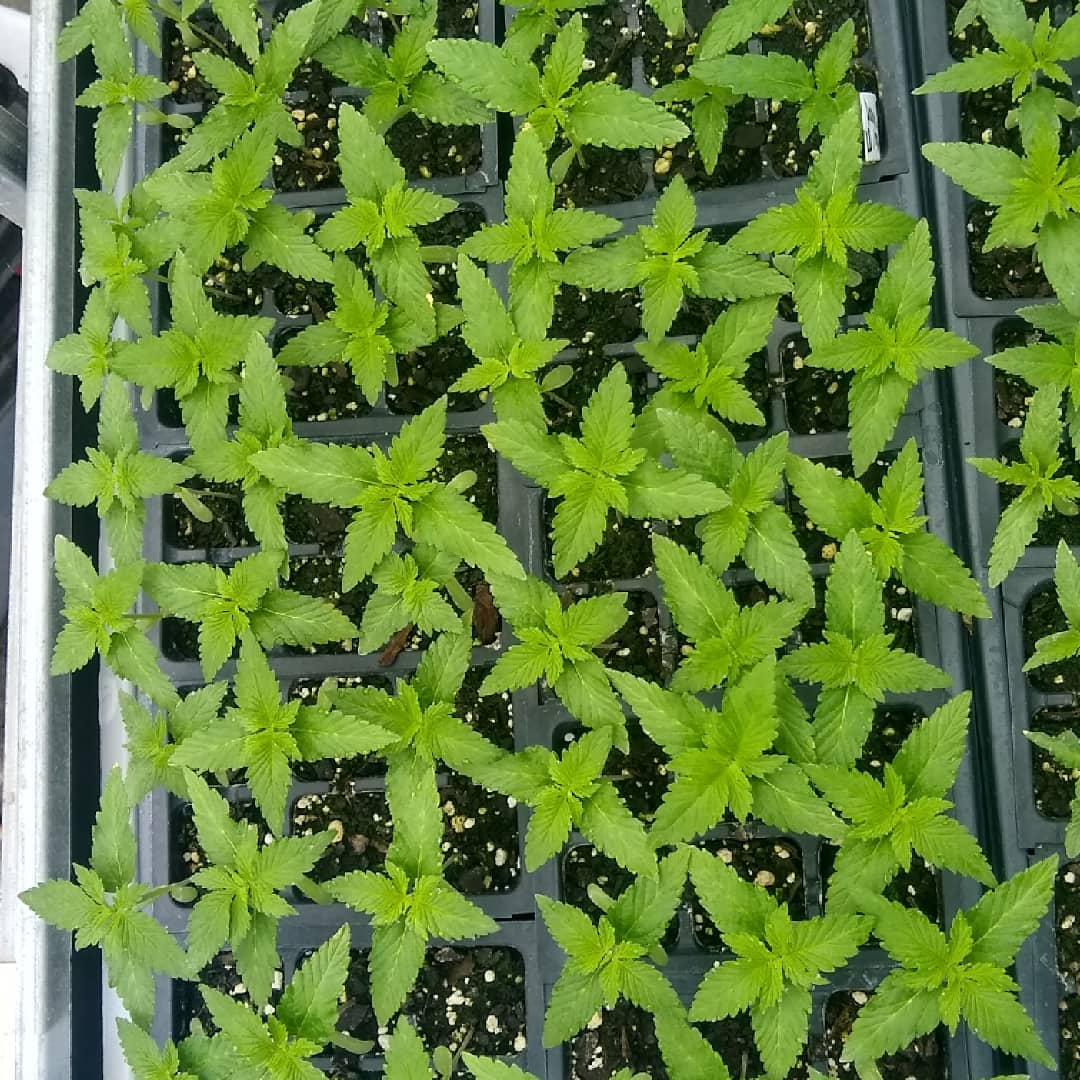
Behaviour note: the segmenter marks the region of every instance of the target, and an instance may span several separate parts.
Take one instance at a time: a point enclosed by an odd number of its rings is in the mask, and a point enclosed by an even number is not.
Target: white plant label
[[[859,94],[864,147],[863,154],[864,162],[870,164],[880,162],[881,156],[880,129],[878,115],[878,100],[876,94],[864,91]]]

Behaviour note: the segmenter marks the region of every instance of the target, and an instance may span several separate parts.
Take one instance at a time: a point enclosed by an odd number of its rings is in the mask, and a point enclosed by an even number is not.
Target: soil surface
[[[787,838],[741,836],[737,833],[728,838],[703,841],[699,846],[716,855],[733,868],[744,880],[753,882],[761,887],[780,903],[786,903],[793,919],[806,918],[806,893],[801,849],[795,841]],[[691,887],[691,913],[695,942],[708,951],[722,951],[723,943],[719,931]]]
[[[375,754],[352,759],[320,762],[305,767],[305,778],[327,780],[332,784],[327,793],[302,795],[290,809],[291,832],[307,834],[329,828],[336,838],[317,865],[312,876],[321,881],[354,870],[381,869],[393,833],[385,798],[381,791],[354,791],[353,782],[385,773],[385,764]],[[443,769],[440,797],[444,823],[443,851],[448,881],[465,893],[476,894],[510,891],[516,885],[520,870],[517,813],[512,799],[486,791],[458,773]],[[457,699],[457,715],[503,749],[513,749],[512,707],[507,695],[480,696],[478,690],[486,672],[476,669],[469,672]],[[312,693],[311,683],[291,689],[294,694]],[[372,679],[363,679],[364,684],[373,685]]]
[[[940,1027],[935,1032],[917,1039],[903,1049],[879,1059],[877,1063],[884,1080],[947,1080],[949,1075],[947,1045],[944,1028]],[[854,1078],[857,1074],[852,1064],[840,1060],[844,1043],[859,1012],[871,996],[865,990],[839,992],[830,996],[826,1005],[825,1016],[826,1032],[821,1050],[830,1076],[842,1078]]]
[[[1065,630],[1069,626],[1058,602],[1056,590],[1051,583],[1030,597],[1023,610],[1022,620],[1025,660],[1034,654],[1037,641],[1045,636]],[[1035,668],[1025,674],[1033,686],[1044,692],[1075,692],[1080,690],[1080,657]]]
[[[173,982],[173,1023],[176,1040],[184,1039],[191,1031],[193,1021],[198,1020],[206,1032],[213,1033],[218,1030],[198,988],[199,984],[206,985],[225,993],[237,1001],[250,1006],[252,1002],[238,971],[232,953],[224,952],[215,957],[199,972],[198,982]],[[271,998],[272,1006],[280,998],[283,985],[283,976],[280,968],[275,976]]]
[[[1080,919],[1080,863],[1073,862],[1064,864],[1058,873],[1055,898],[1055,921],[1058,971],[1066,986],[1059,1002],[1060,1074],[1065,1080],[1076,1080],[1080,1075],[1080,998],[1077,994],[1077,981],[1080,976],[1080,936],[1077,932],[1078,919]]]
[[[1061,764],[1042,748],[1031,745],[1032,779],[1036,808],[1045,816],[1053,819],[1066,820],[1070,817],[1070,804],[1076,793],[1076,786],[1080,773]],[[1057,706],[1039,710],[1032,718],[1030,730],[1055,735],[1068,731],[1080,734],[1080,709],[1069,706]]]
[[[399,1015],[409,1018],[427,1047],[445,1046],[453,1052],[467,1044],[468,1051],[483,1056],[506,1056],[521,1052],[526,1048],[525,1019],[525,958],[515,949],[499,946],[462,947],[441,946],[427,950],[424,966]],[[378,1024],[373,1010],[366,952],[354,952],[345,987],[345,1000],[337,1028],[355,1038],[376,1041],[379,1052],[386,1047],[389,1033],[398,1023],[395,1016],[386,1027]],[[336,1050],[329,1075],[340,1080],[359,1080],[372,1074],[361,1068],[356,1057]],[[455,1076],[471,1076],[463,1065]]]
[[[994,369],[995,400],[998,419],[1011,428],[1020,429],[1023,425],[1035,389],[1021,377]],[[997,325],[994,330],[993,349],[995,354],[1008,349],[1030,345],[1045,339],[1038,329],[1019,319],[1008,319]]]

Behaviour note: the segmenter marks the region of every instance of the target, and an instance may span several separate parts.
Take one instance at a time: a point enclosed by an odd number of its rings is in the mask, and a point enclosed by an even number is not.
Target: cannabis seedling
[[[886,693],[907,693],[948,687],[951,677],[921,657],[893,646],[893,635],[885,632],[885,608],[882,583],[875,574],[873,560],[854,530],[844,540],[830,570],[826,592],[824,642],[804,645],[781,660],[782,670],[800,681],[822,685],[814,711],[813,734],[817,757],[820,764],[849,767],[856,761],[871,730],[876,705],[885,700]]]
[[[664,380],[662,388],[650,398],[650,412],[665,408],[686,411],[709,408],[724,422],[743,425],[764,426],[766,418],[743,383],[750,359],[764,348],[772,330],[776,314],[776,297],[769,296],[734,303],[712,323],[694,349],[680,342],[667,340],[638,343],[636,347],[650,367]]]
[[[1056,29],[1052,24],[1050,9],[1043,10],[1037,19],[1029,19],[1023,0],[969,0],[958,13],[954,25],[954,33],[963,30],[978,16],[984,23],[999,49],[984,49],[955,63],[933,75],[915,90],[916,94],[963,92],[987,90],[1009,82],[1013,101],[1018,101],[1043,79],[1070,86],[1072,79],[1061,63],[1080,57],[1080,14],[1074,14]],[[1071,103],[1061,98],[1062,115],[1069,120],[1073,115]]]
[[[488,42],[451,38],[431,41],[427,51],[438,68],[470,95],[498,111],[524,117],[528,128],[537,132],[544,148],[549,148],[560,135],[570,144],[552,164],[552,178],[561,184],[574,157],[586,145],[625,149],[649,146],[673,146],[689,133],[685,125],[658,105],[635,93],[608,81],[577,85],[584,67],[586,35],[580,14],[574,14],[556,35],[542,70],[512,45],[500,47]]]
[[[782,492],[788,442],[787,433],[779,433],[744,456],[725,427],[704,411],[669,399],[655,412],[662,438],[676,465],[704,478],[728,493],[731,505],[705,515],[696,527],[706,562],[717,575],[724,573],[739,556],[765,584],[807,607],[813,600],[813,585],[808,562],[796,538],[793,522],[775,498]]]
[[[427,47],[436,37],[437,3],[433,1],[419,5],[397,34],[385,53],[367,40],[346,32],[335,37],[315,53],[315,58],[340,80],[368,91],[363,103],[363,114],[378,132],[384,133],[398,120],[411,113],[434,124],[447,125],[477,125],[491,121],[492,115],[479,101],[442,75],[430,69]]]
[[[411,753],[428,765],[443,761],[449,768],[471,777],[478,769],[502,758],[504,753],[457,714],[457,701],[471,660],[471,639],[462,629],[459,618],[456,633],[442,633],[425,651],[411,679],[397,681],[395,695],[375,687],[339,687],[331,683],[324,686],[319,699],[335,710],[335,716],[343,714],[389,733],[389,738],[382,748],[389,754]]]
[[[330,1043],[338,1041],[336,1029],[339,1007],[350,965],[350,928],[345,925],[300,965],[273,1012],[263,1016],[226,994],[209,986],[200,987],[206,1005],[223,1041],[233,1055],[237,1075],[295,1078],[299,1080],[315,1080],[323,1074],[308,1061]]]
[[[102,390],[98,427],[98,445],[87,449],[87,457],[66,466],[46,488],[46,496],[70,506],[87,506],[94,503],[103,522],[111,554],[118,566],[137,561],[142,553],[147,498],[168,494],[193,475],[191,468],[166,458],[142,452],[139,448],[138,430],[132,411],[126,384],[114,378]]]
[[[927,221],[921,220],[891,259],[878,284],[866,328],[851,329],[816,347],[806,361],[809,366],[853,373],[849,394],[849,438],[855,474],[860,476],[888,444],[907,405],[910,393],[928,372],[951,367],[976,355],[979,349],[949,331],[928,327],[935,277]]]
[[[618,631],[627,620],[626,593],[613,593],[580,599],[566,606],[553,589],[531,575],[522,580],[491,579],[501,614],[511,622],[518,641],[500,657],[480,687],[483,695],[521,689],[544,679],[573,716],[589,727],[609,729],[613,743],[626,747],[623,713],[607,679],[610,673],[593,651]]]
[[[432,298],[432,283],[424,262],[424,252],[415,229],[439,220],[456,205],[452,199],[408,185],[404,170],[372,123],[347,102],[339,109],[338,120],[341,141],[340,164],[341,176],[349,203],[328,218],[319,229],[318,242],[331,252],[350,252],[362,246],[372,272],[384,295],[416,326],[427,341],[435,338],[436,310]]]
[[[215,682],[188,693],[173,706],[153,714],[134,697],[126,693],[120,695],[121,716],[127,737],[126,747],[129,757],[128,769],[125,779],[132,802],[136,804],[159,785],[179,798],[188,798],[188,784],[182,768],[173,759],[174,753],[186,738],[204,730],[217,719],[229,688],[226,682]]]
[[[689,840],[710,830],[729,814],[743,822],[751,816],[783,830],[811,833],[837,839],[845,832],[843,824],[811,789],[804,770],[777,750],[782,725],[775,658],[770,655],[736,682],[728,683],[720,712],[703,705],[691,696],[655,687],[629,674],[613,672],[610,676],[642,722],[642,726],[671,759],[667,769],[675,778],[656,814],[648,839],[654,848]]]
[[[1049,304],[1020,308],[1017,313],[1038,330],[1057,340],[1039,340],[1003,350],[986,358],[997,369],[1020,378],[1037,389],[1054,386],[1064,399],[1065,411],[1064,418],[1075,454],[1080,454],[1080,319],[1063,304]]]
[[[97,653],[116,675],[131,682],[162,707],[171,708],[180,700],[177,692],[160,667],[158,652],[145,633],[146,617],[130,612],[138,598],[144,575],[144,563],[128,563],[99,577],[90,558],[66,537],[59,535],[54,540],[55,574],[64,592],[64,605],[61,612],[66,621],[56,638],[50,669],[52,675],[68,674],[84,667]]]
[[[1004,247],[1027,248],[1036,245],[1038,257],[1060,300],[1074,307],[1080,302],[1080,287],[1077,283],[1074,264],[1080,230],[1080,150],[1061,159],[1061,122],[1053,93],[1045,87],[1027,92],[1018,109],[1018,122],[1023,151],[1021,156],[1004,147],[966,143],[927,143],[921,148],[924,156],[972,196],[997,208],[982,249],[989,251]]]
[[[664,857],[654,878],[639,878],[613,902],[595,923],[576,907],[540,896],[537,901],[549,932],[568,959],[553,988],[545,1019],[543,1038],[546,1046],[555,1046],[578,1034],[603,1007],[613,1007],[622,998],[656,1016],[664,1013],[685,1014],[672,983],[646,957],[653,953],[663,960],[660,942],[682,897],[689,855],[685,848]]]
[[[307,705],[298,700],[282,701],[279,683],[261,648],[248,636],[242,645],[234,682],[236,704],[220,717],[187,737],[171,756],[174,764],[227,776],[229,771],[242,769],[257,806],[274,832],[279,834],[284,822],[287,796],[292,779],[291,763],[355,756],[377,750],[395,741],[392,733],[364,719],[317,704]]]
[[[526,836],[525,857],[527,870],[535,870],[560,853],[574,828],[583,834],[596,848],[636,875],[648,878],[656,876],[655,858],[647,841],[644,827],[623,802],[611,780],[604,776],[612,744],[609,729],[587,732],[557,755],[543,747],[532,745],[517,754],[507,754],[475,770],[474,776],[486,787],[509,796],[533,808]]]
[[[258,452],[251,461],[276,487],[321,503],[358,511],[347,527],[343,550],[342,587],[347,591],[366,578],[394,547],[400,527],[414,542],[425,544],[483,570],[487,576],[521,577],[523,573],[517,560],[493,525],[484,520],[479,510],[461,494],[476,478],[464,472],[445,484],[429,476],[439,465],[445,440],[447,402],[445,396],[404,425],[385,451],[375,443],[368,447],[312,443],[282,446]]]
[[[925,529],[927,518],[917,513],[923,498],[922,467],[914,440],[909,439],[881,480],[876,498],[856,480],[841,476],[837,470],[792,454],[788,459],[785,475],[811,521],[838,542],[854,529],[872,555],[877,576],[884,582],[894,573],[914,593],[944,608],[979,617],[990,617],[989,605],[969,571],[945,542]]]
[[[49,352],[47,362],[50,370],[78,378],[80,398],[84,411],[89,413],[100,397],[102,389],[118,355],[129,343],[113,336],[117,316],[106,298],[105,290],[99,287],[93,289],[88,296],[77,331],[56,341]]]
[[[215,482],[239,485],[244,520],[264,551],[276,553],[283,572],[287,571],[287,540],[281,505],[286,493],[273,484],[252,462],[256,454],[278,447],[299,445],[300,441],[293,433],[281,373],[267,344],[261,338],[252,342],[239,379],[239,422],[230,439],[226,438],[224,429],[217,429],[219,436],[205,438],[185,463],[201,476]],[[191,513],[202,521],[212,516],[199,495],[188,486],[177,491]],[[203,492],[202,496],[212,496],[214,492]]]
[[[526,336],[519,331],[516,317],[508,311],[495,287],[482,270],[465,255],[460,255],[457,265],[458,292],[464,318],[461,326],[462,338],[477,361],[449,387],[452,393],[469,393],[491,391],[495,411],[500,420],[543,426],[545,420],[540,398],[544,390],[557,388],[559,378],[567,372],[565,367],[552,369],[538,381],[537,374],[571,343],[566,339]]]
[[[555,186],[550,177],[544,149],[534,128],[525,128],[515,140],[504,195],[505,222],[486,225],[464,241],[459,250],[470,257],[490,263],[510,262],[510,311],[519,334],[526,339],[543,339],[552,321],[556,293],[566,278],[566,269],[560,255],[588,245],[619,230],[616,219],[583,209],[554,209]]]
[[[1036,391],[1031,400],[1019,445],[1020,461],[1009,462],[991,458],[970,458],[968,463],[999,483],[1017,487],[1019,491],[1003,510],[994,535],[989,560],[989,585],[994,587],[1001,583],[1015,567],[1026,549],[1035,537],[1041,520],[1048,512],[1073,517],[1080,511],[1080,482],[1063,472],[1066,462],[1060,453],[1063,435],[1060,412],[1060,390],[1051,384]]]
[[[962,1020],[989,1045],[1054,1069],[1056,1061],[1041,1042],[1028,1015],[1016,997],[1017,983],[1008,973],[1024,940],[1033,932],[1047,911],[1053,890],[1057,859],[1053,856],[1038,863],[984,895],[975,906],[954,915],[948,937],[921,912],[868,894],[862,900],[863,910],[875,916],[874,933],[899,967],[886,977],[856,1019],[841,1058],[855,1063],[861,1075],[876,1076],[874,1061],[945,1023],[953,1034]]]
[[[741,606],[716,573],[688,550],[666,537],[653,536],[653,547],[657,572],[664,586],[664,596],[676,625],[690,643],[672,681],[672,689],[682,692],[698,692],[721,686],[730,679],[735,679],[775,652],[792,633],[805,611],[804,606],[795,602],[771,599],[759,604]]]
[[[334,307],[324,319],[302,329],[286,343],[277,356],[277,362],[283,366],[340,363],[348,365],[354,380],[369,404],[375,404],[385,382],[393,385],[398,382],[396,355],[409,353],[432,340],[404,311],[376,298],[363,274],[347,256],[338,253],[333,262],[333,287]]]
[[[965,692],[936,710],[907,736],[891,763],[884,763],[882,781],[866,772],[840,765],[806,765],[810,778],[851,825],[840,844],[829,885],[828,902],[831,911],[855,911],[864,892],[879,896],[898,873],[910,869],[914,853],[928,864],[973,878],[992,887],[996,880],[976,840],[958,821],[946,815],[953,805],[944,797],[954,783],[965,752],[971,697]]]
[[[114,358],[111,370],[145,390],[171,388],[179,404],[184,426],[194,450],[225,440],[231,397],[241,385],[236,368],[259,347],[274,324],[270,318],[218,314],[184,251],[179,251],[170,265],[170,326],[156,335],[143,335]]]
[[[174,937],[142,908],[167,891],[169,887],[153,888],[136,881],[136,839],[130,823],[132,803],[119,767],[114,767],[106,780],[94,826],[89,867],[75,864],[75,881],[51,880],[21,893],[19,898],[44,920],[65,931],[75,931],[75,948],[101,947],[110,985],[116,989],[125,1007],[137,1024],[148,1027],[154,1015],[155,971],[173,978],[189,978],[189,961]]]
[[[566,434],[552,435],[542,428],[514,419],[484,426],[483,431],[491,446],[546,489],[550,498],[559,500],[554,516],[552,554],[556,577],[564,577],[602,544],[611,511],[637,518],[674,519],[720,510],[730,504],[730,498],[720,486],[680,468],[666,468],[635,444],[635,417],[630,385],[623,365],[615,364],[593,393],[582,413],[579,439]]]
[[[657,201],[651,225],[642,225],[632,234],[595,248],[583,248],[570,254],[566,263],[566,280],[585,288],[613,291],[640,287],[642,294],[642,326],[651,340],[661,340],[670,329],[687,296],[731,300],[787,293],[788,280],[753,255],[709,239],[707,230],[694,231],[697,212],[694,199],[683,177],[676,175]]]
[[[745,252],[795,253],[793,259],[780,259],[778,264],[791,278],[793,296],[803,330],[813,349],[832,339],[844,308],[849,275],[849,251],[869,252],[883,249],[906,238],[914,223],[902,210],[881,204],[855,201],[862,166],[859,110],[854,109],[839,118],[824,139],[820,153],[797,192],[795,204],[767,208],[730,240],[732,247]]]
[[[247,272],[266,262],[296,277],[327,282],[333,275],[332,263],[306,230],[315,218],[312,210],[292,212],[272,200],[272,189],[262,185],[275,153],[275,138],[268,128],[261,126],[238,138],[227,153],[215,160],[209,170],[192,173],[153,173],[144,183],[150,194],[166,208],[179,245],[186,252],[192,270],[202,274],[224,250],[243,242],[242,268]]]
[[[76,99],[76,104],[98,109],[95,125],[95,162],[102,188],[108,191],[114,187],[133,132],[137,107],[143,107],[138,116],[142,122],[167,121],[178,128],[191,126],[191,117],[169,116],[156,108],[144,108],[169,93],[168,85],[148,74],[137,74],[120,7],[108,2],[86,4],[86,15],[94,61],[99,76]]]
[[[275,27],[261,54],[256,58],[250,72],[212,50],[202,50],[195,55],[195,64],[199,72],[218,93],[219,98],[188,136],[178,153],[159,168],[156,173],[162,183],[190,179],[191,172],[234,146],[246,133],[253,132],[266,141],[272,155],[278,141],[293,147],[303,146],[303,142],[283,98],[295,71],[308,52],[308,46],[320,14],[321,4],[315,0],[293,10]],[[269,159],[259,175],[259,182],[270,172]]]
[[[278,587],[280,552],[259,552],[235,563],[229,571],[206,563],[179,565],[153,564],[147,567],[142,584],[164,614],[198,623],[199,657],[205,679],[211,680],[233,653],[237,643],[252,635],[264,648],[283,643],[301,647],[356,638],[357,628],[328,601]]]
[[[189,879],[201,892],[191,911],[187,935],[188,960],[192,972],[199,972],[228,942],[242,980],[252,1000],[262,1006],[269,1001],[278,964],[277,937],[279,919],[295,914],[295,908],[279,894],[308,875],[333,838],[329,831],[309,836],[276,837],[273,843],[260,847],[260,829],[257,825],[231,820],[228,802],[192,771],[185,774],[199,843],[210,864],[200,866]]]
[[[847,19],[822,47],[812,68],[796,57],[779,52],[727,54],[714,56],[700,46],[690,70],[691,76],[710,86],[730,87],[740,96],[798,103],[798,136],[804,142],[818,129],[824,136],[840,118],[858,105],[858,93],[853,84],[846,81],[855,46],[855,30],[853,20]]]
[[[432,766],[408,752],[391,757],[386,792],[394,825],[392,842],[386,853],[385,872],[354,871],[327,883],[327,889],[337,900],[371,915],[374,929],[368,965],[371,976],[373,1006],[379,1022],[385,1024],[402,1005],[423,964],[425,948],[431,936],[453,940],[470,939],[486,935],[497,928],[492,919],[445,882],[441,850],[442,820],[439,795]]]
[[[720,1020],[749,1009],[755,1041],[768,1077],[784,1077],[792,1070],[807,1041],[812,1002],[811,989],[826,982],[825,976],[843,966],[854,955],[870,933],[871,919],[855,914],[830,913],[811,919],[792,919],[786,904],[780,904],[763,889],[740,878],[736,871],[717,856],[696,849],[689,869],[698,896],[736,958],[712,967],[696,992],[689,1014],[691,1021]]]
[[[675,80],[659,87],[652,97],[654,101],[687,103],[692,106],[690,120],[695,144],[707,173],[712,174],[715,170],[729,121],[729,109],[742,100],[742,96],[725,83],[715,81],[709,77],[715,63],[744,44],[764,27],[780,20],[791,6],[791,0],[731,0],[713,14],[698,39],[695,59],[689,77]],[[683,15],[681,0],[654,0],[653,5],[671,34],[678,36],[672,25]],[[664,9],[670,9],[666,18]]]

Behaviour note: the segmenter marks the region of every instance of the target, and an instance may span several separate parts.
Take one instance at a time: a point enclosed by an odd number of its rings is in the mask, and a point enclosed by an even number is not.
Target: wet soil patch
[[[236,962],[231,952],[223,952],[214,957],[198,974],[197,981],[173,982],[173,1027],[177,1042],[190,1035],[194,1021],[199,1022],[206,1033],[211,1034],[218,1030],[199,990],[201,984],[218,990],[236,1001],[250,1006],[252,1002],[236,966]],[[270,1004],[275,1004],[281,995],[283,983],[282,971],[275,974]]]
[[[647,174],[641,150],[618,150],[605,147],[586,146],[582,148],[569,165],[565,179],[557,188],[557,202],[569,206],[581,207],[630,201],[642,195],[647,184]],[[552,161],[570,145],[564,139],[557,139],[549,155]]]
[[[242,247],[233,247],[220,254],[203,277],[204,286],[216,310],[223,314],[234,315],[256,315],[261,313],[264,301],[264,291],[272,276],[280,272],[264,265],[250,271],[244,271],[241,266]]]
[[[218,19],[210,10],[204,8],[194,13],[188,21],[195,31],[195,40],[190,47],[184,43],[180,28],[174,22],[166,20],[163,25],[162,79],[170,86],[170,101],[180,105],[201,104],[209,107],[218,101],[218,91],[198,72],[197,53],[205,49],[226,57],[246,71],[249,66],[247,59]]]
[[[624,517],[616,511],[610,509],[603,538],[599,547],[565,575],[559,581],[593,581],[636,579],[650,570],[653,560],[651,522]],[[560,501],[545,500],[544,507],[545,535],[549,538],[548,562],[549,572],[553,574],[552,553],[553,521]]]
[[[303,144],[297,148],[280,144],[274,158],[272,175],[276,190],[284,192],[314,190],[341,185],[340,169],[337,161],[339,149],[338,116],[338,103],[331,99],[329,90],[320,92],[309,81],[306,96],[292,103],[290,113]]]
[[[611,292],[582,290],[572,285],[563,285],[556,295],[552,328],[548,336],[570,339],[570,346],[579,350],[579,361],[603,356],[604,346],[632,342],[641,335],[641,297],[636,289]]]

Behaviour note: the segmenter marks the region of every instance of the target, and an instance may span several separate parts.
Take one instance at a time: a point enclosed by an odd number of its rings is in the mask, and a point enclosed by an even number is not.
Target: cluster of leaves
[[[517,1065],[424,1044],[403,1013],[432,940],[476,940],[499,926],[448,880],[439,785],[446,768],[529,808],[524,865],[539,870],[578,834],[630,875],[617,897],[591,888],[594,914],[542,896],[538,913],[567,960],[552,990],[542,1038],[549,1046],[571,1039],[622,1000],[653,1015],[661,1053],[674,1080],[729,1075],[695,1024],[748,1011],[767,1076],[784,1077],[803,1056],[814,990],[875,935],[899,964],[857,1022],[844,1053],[865,1077],[877,1077],[876,1058],[937,1025],[964,1022],[996,1048],[1046,1061],[1006,970],[1049,903],[1052,861],[999,887],[976,841],[948,812],[967,737],[969,697],[956,696],[916,727],[878,778],[862,764],[876,708],[891,695],[946,689],[949,675],[895,643],[886,626],[885,588],[893,577],[925,601],[974,617],[990,611],[967,567],[924,526],[922,467],[914,440],[900,448],[877,489],[792,453],[784,432],[740,447],[733,425],[767,426],[745,378],[789,296],[812,347],[809,364],[852,373],[850,444],[856,478],[891,445],[912,390],[927,373],[968,359],[968,344],[930,325],[934,274],[928,225],[860,196],[861,140],[850,21],[834,32],[812,63],[743,46],[789,12],[790,0],[730,0],[707,20],[687,75],[648,98],[588,72],[586,25],[575,0],[536,0],[516,9],[502,44],[438,36],[435,0],[391,4],[392,40],[385,50],[353,34],[357,0],[311,0],[264,29],[251,0],[211,0],[235,48],[228,53],[200,28],[195,0],[89,0],[63,34],[64,56],[91,48],[99,75],[80,102],[98,109],[96,152],[102,191],[79,192],[83,281],[90,290],[78,330],[55,344],[50,366],[78,378],[84,407],[99,405],[98,445],[57,475],[47,494],[71,506],[97,505],[112,558],[100,569],[68,539],[56,538],[55,567],[65,598],[51,669],[64,675],[99,658],[139,693],[120,700],[131,763],[105,782],[89,864],[23,894],[36,913],[104,953],[109,978],[130,1014],[118,1036],[137,1079],[316,1078],[325,1049],[371,1050],[337,1029],[355,942],[345,926],[300,963],[278,998],[278,929],[298,895],[362,914],[375,1017],[388,1031],[383,1066],[387,1080],[449,1079],[465,1067],[480,1080],[529,1080]],[[481,429],[490,447],[542,489],[555,509],[550,548],[556,578],[573,577],[623,518],[668,523],[652,540],[656,576],[684,646],[668,686],[618,669],[607,657],[629,614],[623,592],[562,590],[530,572],[469,494],[477,476],[447,467],[447,397],[374,440],[306,441],[289,421],[286,372],[300,365],[343,364],[372,405],[398,380],[398,362],[456,329],[474,359],[449,391],[485,394],[495,417]],[[730,108],[746,96],[796,103],[801,139],[819,133],[822,147],[792,203],[771,207],[723,240],[699,226],[697,201],[681,176],[671,179],[649,219],[630,223],[561,202],[560,185],[591,147],[662,149],[692,136],[708,171],[717,167]],[[1049,509],[1075,508],[1080,488],[1058,474],[1062,395],[1073,440],[1080,429],[1073,385],[1077,322],[1064,300],[1030,317],[1056,339],[998,361],[1039,387],[1018,465],[980,464],[1023,488],[991,570],[996,577]],[[499,113],[516,128],[502,214],[453,249],[427,247],[423,233],[455,208],[454,200],[410,182],[386,135],[410,114],[427,125],[488,123]],[[1037,27],[1027,38],[1002,23],[995,31],[1016,82],[1025,155],[1009,177],[1055,177],[1036,214],[1027,189],[1002,196],[997,238],[1037,237],[1049,265],[1070,228],[1073,165],[1049,150],[1066,110],[1035,81],[1058,78],[1074,32]],[[322,881],[318,870],[335,834],[288,835],[287,803],[296,763],[363,758],[383,764],[393,834],[382,865]],[[587,396],[576,433],[555,429],[543,399],[577,376],[550,328],[563,286],[594,293],[638,291],[644,335],[635,347],[661,384],[645,405],[635,401],[628,363],[614,361]],[[278,201],[267,181],[280,150],[302,142],[286,101],[308,60],[365,92],[338,110],[343,206],[321,218]],[[826,915],[804,920],[696,844],[734,823],[822,837],[838,846]],[[214,99],[171,158],[121,198],[112,197],[135,121],[187,125],[156,102],[168,87],[136,72],[128,32],[156,50],[159,14],[174,21]],[[583,729],[561,746],[495,746],[459,708],[484,597],[498,608],[504,639],[479,688],[481,696],[550,692]],[[221,259],[330,285],[333,303],[273,355],[267,318],[225,313],[203,275]],[[259,549],[230,564],[144,562],[147,501],[164,496],[211,523],[220,498],[237,500]],[[327,680],[310,700],[283,698],[274,652],[334,644],[395,658],[417,631],[431,641],[392,690]],[[357,624],[331,601],[290,588],[288,510],[304,502],[344,510],[341,590],[367,590]],[[133,811],[157,787],[190,804],[200,855],[181,881],[139,883]],[[155,974],[194,981],[223,947],[231,951],[252,1005],[201,986],[212,1029],[160,1047],[150,1036]],[[690,882],[731,955],[709,972],[688,1006],[665,974],[662,941]],[[947,932],[880,897],[915,858],[993,889]],[[654,816],[631,811],[616,763],[631,744],[630,714],[662,758],[670,783]],[[191,452],[180,461],[144,450],[131,389],[176,399]],[[818,591],[784,494],[837,543],[824,594],[823,641],[802,636]],[[181,698],[162,663],[155,630],[164,619],[193,624],[205,685]],[[855,253],[896,246],[864,326],[840,331]],[[146,909],[168,892],[191,903],[184,948]],[[720,310],[697,342],[673,338],[682,312],[704,300]],[[1080,626],[1080,568],[1061,557],[1058,594]],[[261,820],[235,821],[221,787],[243,783]],[[454,264],[458,302],[435,302],[432,262]],[[1074,629],[1040,643],[1033,665],[1075,653]],[[744,604],[733,582],[744,566],[776,596]],[[652,0],[671,34],[689,29],[679,0]],[[505,297],[487,267],[509,264]],[[1047,747],[1067,759],[1080,751],[1066,740]]]
[[[995,44],[933,75],[915,93],[962,93],[1008,86],[1013,104],[1005,123],[1019,133],[1020,153],[1003,146],[968,143],[928,143],[923,155],[969,194],[994,210],[984,250],[1032,248],[1058,300],[1044,309],[1026,308],[1020,312],[1047,340],[1005,350],[987,359],[998,369],[1026,380],[1035,390],[1025,421],[1017,460],[974,460],[975,467],[1009,489],[991,550],[989,583],[996,586],[1013,570],[1034,538],[1044,514],[1076,515],[1080,490],[1067,469],[1080,447],[1073,390],[1080,292],[1077,257],[1080,246],[1080,152],[1072,150],[1067,126],[1078,114],[1069,92],[1073,79],[1065,66],[1080,56],[1080,13],[1074,13],[1057,26],[1048,8],[1034,19],[1021,0],[968,0],[956,17],[958,31],[980,20]],[[1067,433],[1073,454],[1061,445]]]

